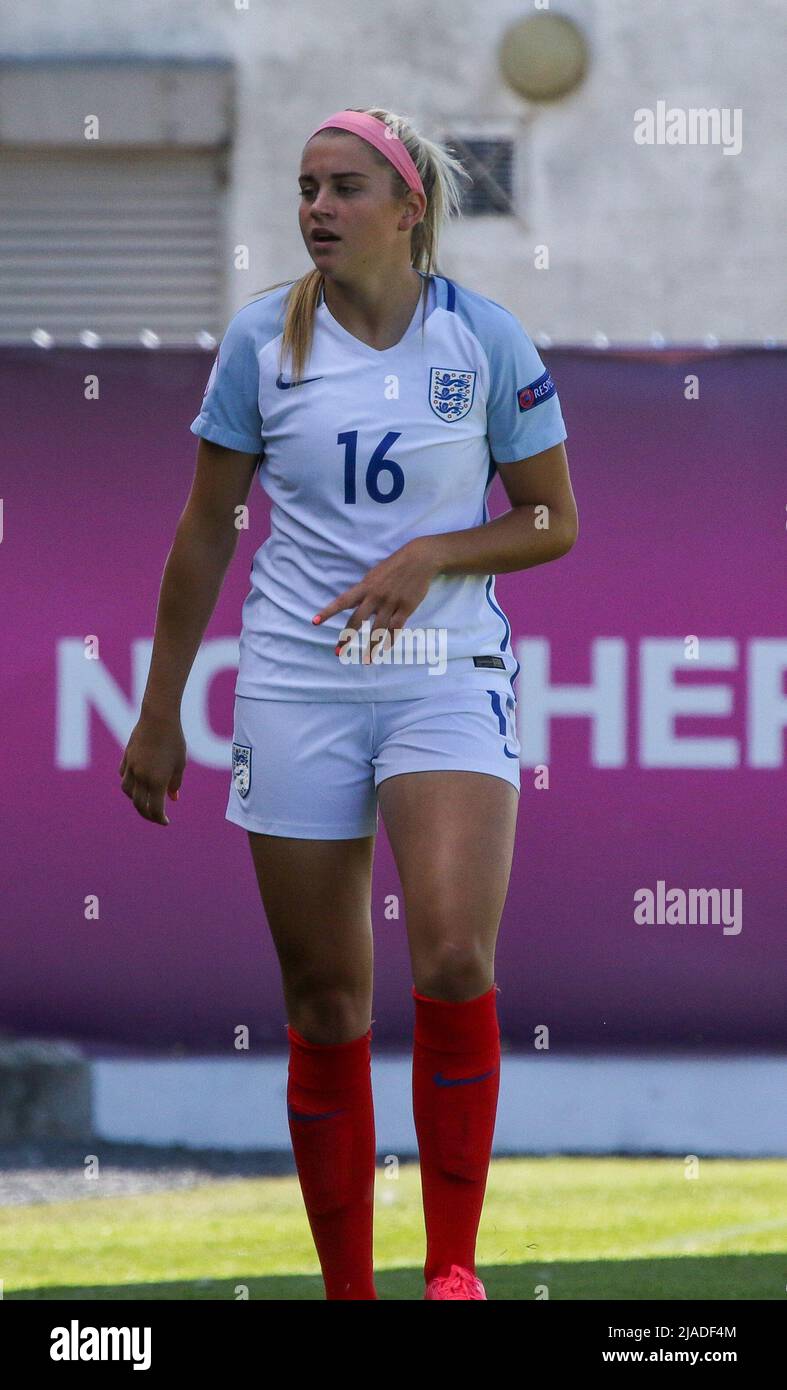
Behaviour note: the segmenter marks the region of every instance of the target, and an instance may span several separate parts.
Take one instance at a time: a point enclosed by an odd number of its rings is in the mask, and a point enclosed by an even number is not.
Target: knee
[[[287,990],[288,1014],[290,1025],[308,1041],[319,1044],[333,1045],[354,1040],[367,1032],[370,1026],[370,1004],[365,990],[348,982],[313,981],[303,981]]]
[[[454,940],[447,936],[425,953],[417,963],[414,973],[414,983],[417,991],[433,998],[460,1001],[474,998],[491,988],[493,981],[493,964],[478,944]]]

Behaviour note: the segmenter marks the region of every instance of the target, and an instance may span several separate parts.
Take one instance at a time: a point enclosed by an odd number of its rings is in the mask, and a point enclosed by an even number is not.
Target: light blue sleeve
[[[263,452],[262,420],[259,408],[259,365],[256,352],[254,331],[245,305],[230,321],[220,345],[209,376],[200,412],[190,426],[191,432],[210,441],[238,451],[256,454]]]
[[[487,434],[492,458],[499,464],[517,461],[534,455],[566,439],[567,434],[554,381],[542,361],[532,341],[514,315],[495,303],[496,314],[488,318],[483,342],[490,368],[490,381],[487,405]]]

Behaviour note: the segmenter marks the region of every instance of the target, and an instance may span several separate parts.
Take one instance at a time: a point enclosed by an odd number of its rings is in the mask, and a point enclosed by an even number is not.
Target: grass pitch
[[[787,1282],[787,1160],[700,1160],[697,1178],[687,1178],[682,1158],[554,1158],[495,1159],[490,1171],[478,1244],[477,1268],[491,1300],[568,1300],[782,1300]],[[5,1299],[322,1300],[325,1293],[296,1177],[216,1180],[198,1187],[125,1197],[102,1197],[100,1179],[88,1198],[54,1204],[0,1208],[0,1275]],[[424,1235],[418,1166],[403,1163],[393,1177],[379,1164],[376,1183],[375,1254],[376,1285],[380,1299],[423,1300]]]

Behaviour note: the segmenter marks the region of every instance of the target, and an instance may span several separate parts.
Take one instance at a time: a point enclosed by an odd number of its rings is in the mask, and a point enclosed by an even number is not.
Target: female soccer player
[[[554,560],[572,548],[578,524],[563,442],[567,438],[554,385],[529,337],[507,309],[435,272],[440,225],[459,208],[460,162],[397,115],[375,108],[334,113],[305,142],[300,169],[300,231],[315,267],[295,282],[279,282],[232,317],[220,346],[192,432],[200,437],[195,478],[164,573],[151,664],[142,710],[120,766],[123,790],[146,819],[165,824],[164,793],[177,798],[186,757],[179,700],[236,542],[235,516],[259,462],[261,484],[272,500],[271,535],[254,555],[251,589],[244,603],[227,819],[245,828],[280,967],[288,1021],[288,1118],[297,1170],[329,1300],[375,1300],[372,1252],[375,1139],[370,1070],[373,955],[369,886],[379,804],[402,882],[414,984],[413,1097],[426,1231],[425,1298],[486,1299],[475,1265],[475,1246],[491,1153],[499,1086],[500,1051],[494,975],[495,944],[512,862],[519,783],[514,684],[519,668],[511,649],[509,623],[495,600],[494,576]],[[497,465],[512,506],[490,522],[486,499]]]

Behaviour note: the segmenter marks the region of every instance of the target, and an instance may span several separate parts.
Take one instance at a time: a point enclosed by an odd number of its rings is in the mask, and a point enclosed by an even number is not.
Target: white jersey
[[[257,476],[272,502],[270,535],[253,556],[250,591],[243,605],[237,695],[274,699],[376,700],[415,697],[466,686],[510,692],[520,668],[511,649],[510,626],[495,597],[494,575],[456,574],[437,576],[390,651],[372,639],[372,664],[336,656],[338,637],[357,604],[315,626],[312,617],[412,538],[476,527],[489,521],[487,498],[496,466],[527,458],[567,438],[554,383],[519,321],[501,305],[444,277],[431,276],[424,329],[422,295],[402,340],[386,350],[375,350],[339,325],[322,297],[316,311],[312,347],[300,381],[293,382],[288,362],[278,363],[289,284],[240,309],[230,321],[216,357],[192,432],[222,446],[261,455]]]

